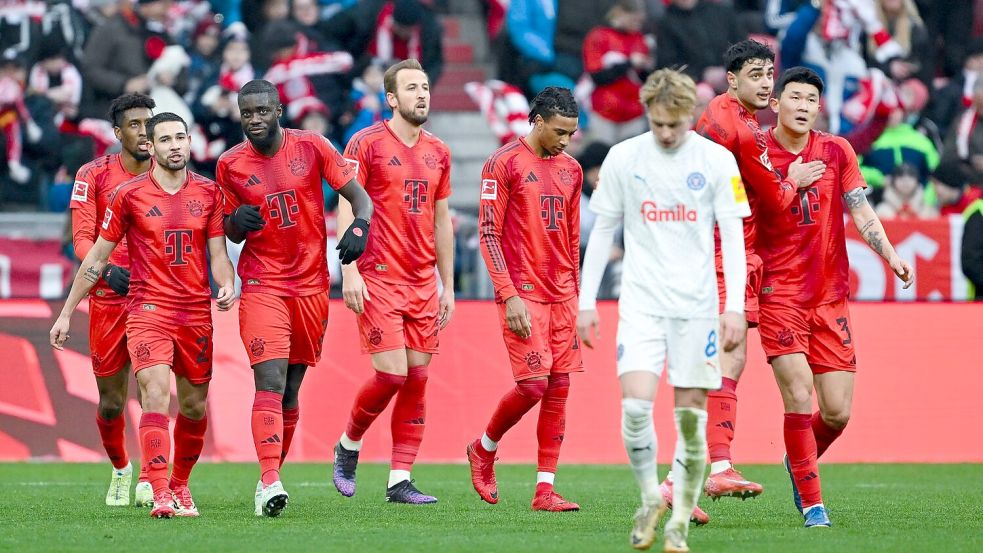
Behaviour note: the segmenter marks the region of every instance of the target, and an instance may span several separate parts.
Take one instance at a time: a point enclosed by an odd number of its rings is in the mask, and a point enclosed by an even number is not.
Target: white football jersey
[[[750,209],[735,159],[727,149],[689,130],[683,144],[671,153],[659,148],[651,131],[624,141],[612,147],[602,165],[598,185],[591,198],[590,209],[599,214],[623,219],[625,250],[620,301],[621,310],[628,307],[656,316],[683,318],[717,316],[719,310],[714,257],[714,226],[719,218],[750,216]]]

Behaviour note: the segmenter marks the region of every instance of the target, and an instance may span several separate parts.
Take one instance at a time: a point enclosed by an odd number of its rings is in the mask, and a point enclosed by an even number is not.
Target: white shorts
[[[664,367],[667,363],[669,383],[675,388],[699,388],[713,390],[721,388],[721,371],[718,355],[719,345],[719,317],[695,318],[686,319],[661,317],[640,313],[621,308],[617,336],[617,366],[618,376],[634,371],[645,371],[661,376]]]

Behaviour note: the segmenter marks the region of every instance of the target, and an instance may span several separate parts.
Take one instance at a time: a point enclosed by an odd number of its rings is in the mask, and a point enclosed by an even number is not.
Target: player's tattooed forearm
[[[84,278],[90,282],[95,283],[99,280],[100,274],[94,267],[90,266],[86,270],[83,275]]]
[[[867,202],[866,196],[862,188],[857,188],[843,195],[848,207],[851,210],[862,206]]]
[[[864,224],[860,230],[861,236],[866,236],[867,232],[877,223],[877,220],[871,219]]]
[[[883,228],[876,224],[875,219],[865,224],[861,231],[861,235],[863,238],[873,250],[883,257],[885,249],[884,246],[887,240]],[[869,228],[873,226],[875,228]]]

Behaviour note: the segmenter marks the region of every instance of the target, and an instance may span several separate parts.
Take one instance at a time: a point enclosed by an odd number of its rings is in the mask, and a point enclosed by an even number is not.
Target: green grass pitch
[[[439,504],[430,506],[389,505],[383,501],[387,466],[367,464],[359,467],[359,492],[351,499],[342,498],[329,482],[329,464],[289,464],[282,473],[291,503],[280,519],[264,519],[253,517],[253,492],[258,472],[253,464],[203,464],[195,468],[191,486],[202,515],[197,519],[150,520],[146,511],[131,507],[107,508],[103,503],[109,476],[108,465],[45,463],[0,464],[0,551],[188,552],[193,551],[389,551],[534,552],[631,551],[627,538],[631,517],[638,501],[635,485],[627,466],[563,466],[558,473],[558,491],[583,506],[579,513],[532,513],[529,504],[534,485],[534,466],[498,466],[501,502],[494,506],[482,503],[471,488],[466,465],[421,465],[413,472],[419,488],[440,498]],[[792,507],[787,477],[781,466],[743,466],[745,475],[762,483],[766,492],[756,500],[700,500],[713,519],[706,527],[691,527],[689,543],[694,552],[966,552],[983,550],[983,521],[978,500],[983,494],[983,464],[969,465],[825,465],[822,474],[826,501],[834,528],[806,530]],[[661,539],[652,550],[661,552]]]

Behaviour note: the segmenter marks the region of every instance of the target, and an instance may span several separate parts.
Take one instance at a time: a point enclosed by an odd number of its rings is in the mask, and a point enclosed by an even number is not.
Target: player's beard
[[[401,106],[398,107],[398,112],[402,118],[413,125],[420,126],[427,122],[428,118],[428,113],[423,115],[417,115],[415,105],[406,110]]]
[[[163,160],[157,159],[158,164],[162,166],[168,170],[174,172],[179,171],[183,169],[187,166],[188,160],[185,156],[180,162],[172,162],[168,157]]]
[[[131,156],[137,161],[142,162],[151,159],[152,155],[147,151],[136,149],[138,150],[128,150]]]
[[[261,137],[255,137],[248,133],[248,128],[245,132],[246,136],[252,143],[256,147],[263,150],[267,149],[273,145],[280,131],[279,120],[275,120],[271,125],[267,127],[267,132],[265,136]]]

